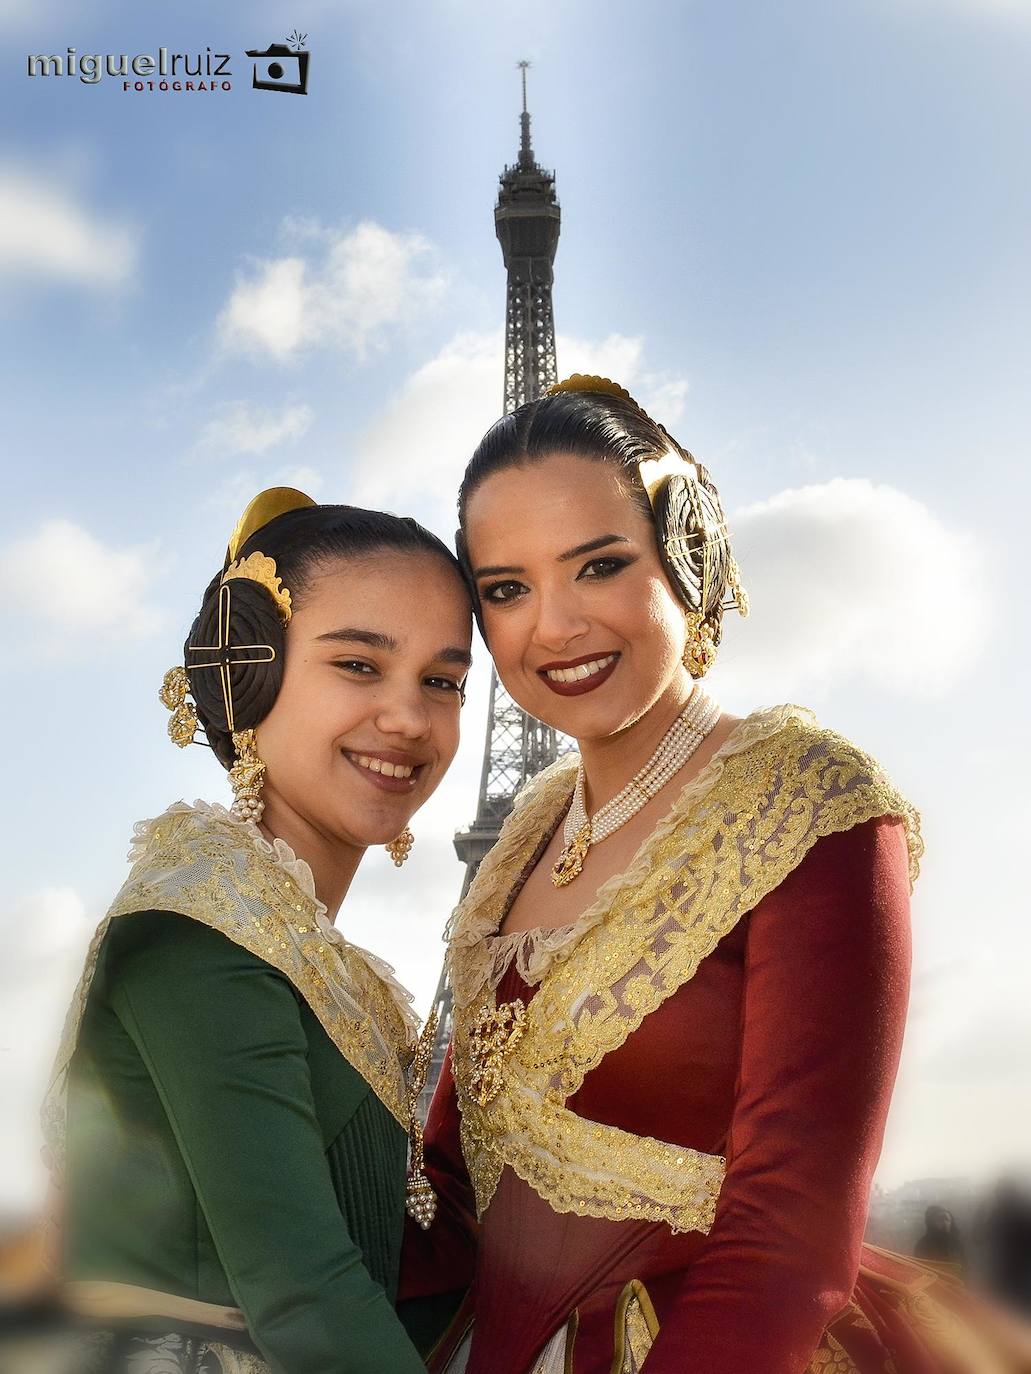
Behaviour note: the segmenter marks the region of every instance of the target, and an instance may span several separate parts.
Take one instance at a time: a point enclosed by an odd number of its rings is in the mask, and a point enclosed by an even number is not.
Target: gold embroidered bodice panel
[[[739,724],[708,765],[691,780],[625,872],[603,884],[590,908],[539,957],[540,986],[521,1017],[518,1038],[484,1037],[482,1029],[494,1025],[496,976],[490,940],[499,929],[511,891],[545,835],[569,805],[577,759],[563,759],[528,785],[452,921],[448,960],[455,1000],[454,1067],[462,1121],[462,1143],[481,1214],[489,1204],[504,1166],[509,1166],[558,1212],[663,1221],[675,1230],[709,1230],[725,1168],[724,1159],[584,1120],[564,1105],[606,1054],[622,1045],[646,1016],[685,984],[720,940],[798,865],[817,839],[882,815],[902,817],[909,837],[911,880],[915,880],[921,849],[917,815],[872,759],[840,736],[819,728],[809,711],[786,705],[755,713]],[[483,1092],[484,1069],[490,1070],[491,1092]]]
[[[145,910],[172,911],[211,927],[282,972],[301,994],[334,1044],[403,1126],[409,1125],[405,1071],[412,1058],[418,1025],[409,997],[383,961],[344,940],[329,920],[323,903],[317,898],[310,869],[282,840],[267,841],[254,824],[237,820],[223,808],[198,802],[194,807],[179,802],[156,819],[138,824],[130,854],[131,872],[94,936],[69,1013],[50,1090],[50,1126],[61,1134],[61,1081],[72,1055],[103,938],[112,919]]]

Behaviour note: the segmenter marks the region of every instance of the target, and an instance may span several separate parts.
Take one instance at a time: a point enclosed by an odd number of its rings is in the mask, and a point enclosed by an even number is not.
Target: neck
[[[265,797],[265,809],[259,827],[267,839],[281,838],[311,868],[317,897],[325,904],[329,918],[334,921],[364,853],[364,848],[343,842],[339,838],[327,835],[283,804],[274,795]]]
[[[578,740],[585,780],[585,796],[588,812],[592,813],[618,794],[630,779],[644,766],[674,722],[685,709],[695,684],[685,671],[677,674],[666,690],[644,714],[630,725],[612,735],[599,738]]]

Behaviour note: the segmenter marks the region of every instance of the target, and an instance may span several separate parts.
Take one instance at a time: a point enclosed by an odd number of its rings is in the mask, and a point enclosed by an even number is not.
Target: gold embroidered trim
[[[833,1336],[825,1331],[820,1348],[815,1353],[807,1369],[806,1374],[858,1374],[858,1369],[846,1350]]]
[[[673,1232],[710,1230],[725,1170],[724,1158],[587,1120],[528,1088],[523,1075],[507,1074],[505,1087],[486,1108],[479,1108],[460,1085],[461,1141],[481,1216],[489,1204],[506,1163],[556,1211],[613,1220],[636,1219],[667,1223]]]
[[[660,1324],[646,1288],[639,1280],[632,1280],[623,1289],[616,1309],[614,1355],[610,1374],[639,1374],[659,1332]]]
[[[336,1047],[402,1125],[408,1126],[405,1071],[413,1053],[415,1018],[388,967],[342,938],[330,924],[310,882],[310,871],[280,840],[270,846],[255,828],[233,818],[222,807],[178,803],[157,819],[137,826],[130,874],[94,936],[65,1027],[45,1116],[53,1134],[62,1132],[61,1080],[72,1055],[102,941],[112,918],[143,910],[173,911],[210,927],[282,972],[303,997]]]
[[[506,826],[455,917],[449,959],[455,994],[455,1067],[465,1156],[482,1215],[506,1163],[556,1209],[602,1217],[662,1220],[676,1230],[709,1230],[724,1169],[723,1159],[584,1121],[564,1105],[606,1054],[622,1045],[645,1017],[688,981],[724,936],[798,865],[819,838],[885,814],[903,818],[909,839],[911,881],[922,849],[916,813],[869,757],[795,707],[781,707],[748,718],[709,766],[692,781],[625,873],[601,889],[578,941],[554,962],[526,1010],[524,1035],[507,1056],[497,1094],[481,1107],[470,1088],[470,996],[482,996],[484,963],[478,952],[488,931],[498,929],[508,894],[540,841],[567,805],[574,763],[563,762],[536,779]]]

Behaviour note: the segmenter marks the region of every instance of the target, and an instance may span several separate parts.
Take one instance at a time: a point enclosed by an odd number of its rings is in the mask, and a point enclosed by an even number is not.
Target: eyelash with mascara
[[[577,580],[594,581],[601,581],[616,575],[631,564],[637,559],[612,556],[592,559],[582,567],[577,576]],[[484,589],[481,595],[483,601],[496,606],[508,604],[518,599],[518,596],[499,597],[494,594],[506,587],[526,588],[523,584],[514,579],[505,579],[489,584]],[[608,565],[605,570],[584,576],[588,569],[601,566]]]

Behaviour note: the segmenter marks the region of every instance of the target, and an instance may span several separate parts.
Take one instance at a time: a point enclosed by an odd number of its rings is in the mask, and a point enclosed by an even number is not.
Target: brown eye
[[[356,676],[370,676],[375,675],[376,670],[373,666],[365,662],[357,660],[333,660],[333,666],[337,667]]]
[[[613,557],[606,557],[592,560],[583,566],[578,576],[578,580],[594,580],[613,576],[636,560]]]
[[[481,595],[483,600],[492,604],[503,604],[515,600],[526,592],[526,586],[519,582],[511,580],[489,584],[485,587]]]

